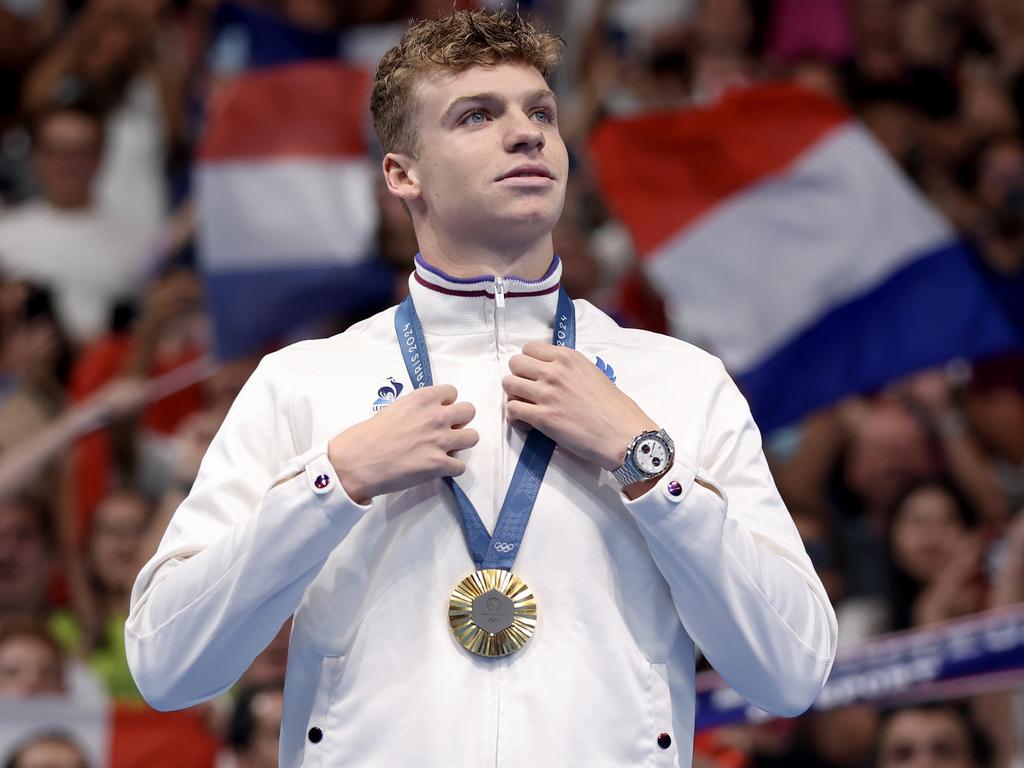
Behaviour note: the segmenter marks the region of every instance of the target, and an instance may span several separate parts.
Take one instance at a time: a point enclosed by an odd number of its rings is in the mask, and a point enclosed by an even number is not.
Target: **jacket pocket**
[[[337,741],[337,734],[333,734],[330,716],[334,697],[338,686],[338,674],[342,657],[322,657],[318,685],[306,730],[302,764],[303,768],[318,768],[329,765],[326,756],[330,754],[330,744]]]
[[[656,768],[666,768],[679,766],[678,752],[679,746],[673,727],[673,711],[668,676],[668,669],[666,663],[650,663],[650,675],[648,688],[649,716],[650,757],[647,764]]]

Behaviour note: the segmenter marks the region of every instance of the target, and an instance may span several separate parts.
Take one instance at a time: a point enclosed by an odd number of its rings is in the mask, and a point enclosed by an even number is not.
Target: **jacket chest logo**
[[[610,364],[606,363],[599,355],[596,359],[596,365],[609,379],[613,384],[617,384],[617,378],[613,368]]]
[[[387,377],[389,384],[383,386],[378,389],[378,398],[372,402],[372,412],[377,413],[391,403],[395,401],[404,389],[403,384],[395,380],[391,377]]]

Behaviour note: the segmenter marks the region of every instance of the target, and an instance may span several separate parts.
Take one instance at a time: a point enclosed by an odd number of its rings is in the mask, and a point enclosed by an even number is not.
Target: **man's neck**
[[[465,278],[487,275],[506,276],[512,275],[529,280],[537,280],[544,276],[550,266],[553,256],[553,248],[550,234],[527,246],[503,248],[485,245],[449,242],[443,243],[436,238],[421,238],[419,245],[421,255],[427,262],[454,277]]]

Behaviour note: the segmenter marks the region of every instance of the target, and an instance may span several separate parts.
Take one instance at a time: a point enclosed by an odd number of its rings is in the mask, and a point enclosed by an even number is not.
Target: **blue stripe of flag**
[[[216,309],[217,320],[214,326],[214,346],[217,359],[228,360],[264,349],[266,345],[280,339],[283,330],[296,327],[303,323],[335,315],[355,321],[392,303],[394,277],[391,269],[376,259],[349,266],[284,267],[258,271],[206,272],[204,276],[209,301]]]
[[[914,260],[867,294],[834,308],[755,367],[737,376],[760,428],[765,431],[791,423],[810,410],[827,405],[855,392],[871,391],[896,378],[958,358],[980,358],[1021,346],[1024,337],[977,269],[968,246],[957,242]]]

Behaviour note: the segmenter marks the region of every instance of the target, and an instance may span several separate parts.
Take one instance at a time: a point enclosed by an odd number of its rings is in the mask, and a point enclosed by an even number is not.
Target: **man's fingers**
[[[447,442],[449,452],[463,450],[473,447],[479,442],[479,435],[477,431],[471,428],[464,428],[452,430]]]
[[[509,369],[512,374],[519,377],[536,381],[541,378],[544,367],[544,363],[537,358],[528,356],[524,354],[520,354],[512,357],[509,361]]]
[[[450,423],[453,428],[459,428],[464,426],[470,422],[475,416],[475,408],[471,403],[465,402],[459,402],[452,405],[449,410]]]
[[[430,388],[438,399],[442,405],[450,405],[456,402],[458,395],[456,388],[452,385],[448,384],[439,384]]]
[[[532,403],[516,400],[511,400],[507,402],[506,415],[508,420],[513,423],[518,422],[533,427],[538,427],[541,415],[539,406]]]
[[[549,362],[555,360],[558,353],[559,347],[541,342],[532,341],[523,346],[523,355],[537,360]]]
[[[449,460],[445,462],[441,477],[456,477],[461,475],[465,472],[466,468],[465,462],[450,457]]]
[[[536,381],[516,376],[507,376],[502,381],[502,385],[504,390],[509,397],[530,402],[535,404],[542,401],[545,389],[544,386]]]

